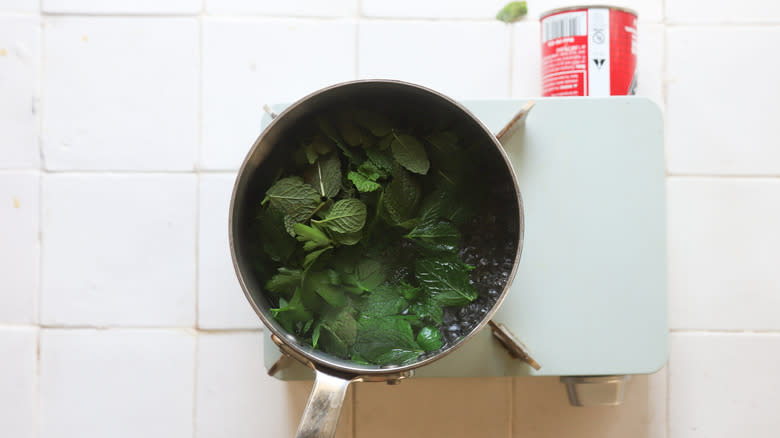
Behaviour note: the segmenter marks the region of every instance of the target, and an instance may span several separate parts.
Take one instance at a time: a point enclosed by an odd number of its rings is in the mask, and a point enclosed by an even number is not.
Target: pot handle
[[[328,374],[316,369],[315,379],[312,391],[306,405],[297,431],[296,438],[333,438],[335,434],[346,392],[351,380],[346,379]]]

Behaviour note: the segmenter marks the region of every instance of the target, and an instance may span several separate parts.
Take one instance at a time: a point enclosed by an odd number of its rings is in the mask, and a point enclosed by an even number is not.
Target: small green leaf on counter
[[[509,3],[502,8],[497,14],[496,19],[497,19],[506,23],[511,23],[516,21],[527,14],[527,1],[515,1]]]

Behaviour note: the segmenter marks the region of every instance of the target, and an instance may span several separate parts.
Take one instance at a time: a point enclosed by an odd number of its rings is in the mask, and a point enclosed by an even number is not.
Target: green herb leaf
[[[314,151],[319,155],[324,155],[329,153],[333,151],[333,142],[329,141],[329,139],[320,135],[316,135],[313,139],[311,146]]]
[[[280,262],[286,261],[295,250],[295,240],[286,232],[282,216],[279,212],[272,210],[264,210],[258,215],[259,229],[262,239],[263,250],[273,261]]]
[[[354,184],[358,191],[363,192],[371,192],[381,188],[381,184],[375,182],[358,172],[350,171],[348,175],[349,180]]]
[[[315,262],[319,256],[328,250],[333,248],[329,246],[322,249],[317,250],[309,253],[304,257],[303,265],[304,269],[308,269]]]
[[[330,154],[319,158],[315,164],[315,168],[314,177],[312,183],[313,187],[318,191],[320,195],[330,198],[335,197],[341,188],[341,164],[337,154]]]
[[[388,174],[371,161],[366,161],[358,166],[357,171],[359,173],[366,177],[372,181],[375,181],[381,178],[387,178]]]
[[[341,245],[355,245],[361,240],[363,236],[363,230],[359,230],[352,233],[341,233],[333,232],[333,240],[337,243]]]
[[[420,287],[416,287],[407,283],[402,281],[398,289],[399,294],[404,297],[408,302],[414,300],[422,289]]]
[[[391,145],[393,155],[398,162],[400,164],[410,171],[419,174],[427,174],[430,167],[430,163],[423,145],[418,139],[410,135],[405,134],[395,135],[395,138]]]
[[[417,343],[426,351],[433,351],[438,349],[442,347],[443,343],[442,336],[438,329],[433,327],[427,326],[420,329],[420,330],[417,336]]]
[[[318,159],[319,155],[315,149],[314,145],[313,144],[309,144],[304,146],[304,150],[306,159],[309,164],[313,164]]]
[[[360,146],[364,141],[363,131],[353,123],[353,120],[350,114],[345,112],[339,115],[337,119],[337,125],[339,132],[346,143],[352,146]]]
[[[527,1],[516,1],[514,2],[510,2],[499,11],[496,17],[497,19],[506,23],[510,23],[516,21],[523,16],[527,14]]]
[[[366,153],[369,159],[378,169],[387,173],[392,172],[393,168],[393,158],[390,151],[386,150],[374,149],[370,149],[366,151]],[[392,140],[392,136],[387,136],[388,142],[388,147]]]
[[[378,286],[383,283],[386,277],[386,272],[381,263],[376,260],[368,258],[364,258],[359,261],[355,269],[356,284],[364,290],[370,291],[374,289]]]
[[[393,136],[392,135],[388,135],[384,137],[383,137],[378,141],[377,145],[377,149],[384,151],[390,148],[391,144],[393,140]]]
[[[331,245],[332,243],[328,236],[320,230],[316,228],[310,227],[300,223],[296,223],[293,227],[297,240],[304,243],[303,249],[308,252],[316,249],[320,249]]]
[[[325,283],[321,283],[316,287],[315,292],[319,295],[329,304],[334,307],[339,308],[343,307],[347,302],[344,290],[338,286]]]
[[[268,291],[272,292],[278,295],[288,295],[296,290],[296,288],[300,286],[301,282],[302,272],[296,269],[291,269],[284,267],[280,267],[275,275],[271,279],[266,282],[265,287]]]
[[[458,242],[460,238],[460,234],[455,226],[447,222],[442,222],[432,223],[432,221],[422,221],[404,237],[408,238],[429,249],[445,251],[454,251],[457,247]]]
[[[305,322],[312,319],[313,317],[312,313],[304,307],[302,300],[302,295],[301,288],[297,288],[291,300],[287,302],[280,300],[280,308],[271,308],[270,310],[272,314],[286,330],[292,332],[293,330],[294,323],[299,322]]]
[[[280,180],[267,190],[263,203],[269,202],[271,207],[286,214],[290,213],[294,210],[301,211],[308,209],[314,211],[320,203],[320,195],[313,187],[305,183],[301,177],[288,177]]]
[[[394,178],[388,185],[383,198],[383,206],[389,217],[391,224],[397,225],[412,218],[416,212],[421,196],[421,189],[419,185],[407,171],[400,167],[396,169]]]
[[[364,294],[356,303],[356,307],[364,316],[379,317],[397,315],[406,308],[408,304],[399,291],[388,285],[383,285],[368,293]]]
[[[409,322],[403,319],[394,317],[367,317],[361,316],[358,321],[358,333],[354,348],[355,353],[369,361],[380,365],[393,364],[402,364],[415,359],[424,351],[416,342]]]
[[[365,224],[367,212],[365,204],[359,200],[354,199],[346,199],[338,201],[333,205],[324,219],[319,221],[313,220],[311,221],[320,225],[326,226],[333,231],[341,233],[352,233],[361,230]]]
[[[355,343],[357,336],[357,322],[347,309],[337,309],[324,315],[320,325],[321,329],[318,341],[324,351],[337,356],[346,357],[349,352],[349,348]]]
[[[392,129],[392,125],[389,119],[383,115],[378,113],[366,110],[359,110],[355,112],[355,121],[362,126],[370,131],[375,137],[382,137],[391,133]]]
[[[428,297],[425,300],[414,303],[410,306],[410,312],[422,319],[428,318],[435,323],[439,325],[443,323],[443,310],[442,305],[437,303],[432,298]]]
[[[433,298],[437,302],[443,306],[463,306],[476,299],[478,295],[476,288],[470,283],[468,269],[464,264],[453,261],[432,259],[423,259],[416,262],[416,277],[419,283]]]

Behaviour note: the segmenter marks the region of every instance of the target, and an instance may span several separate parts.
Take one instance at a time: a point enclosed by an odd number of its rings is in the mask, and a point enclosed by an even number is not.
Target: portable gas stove
[[[525,208],[525,236],[521,261],[511,289],[492,321],[492,332],[486,328],[455,352],[415,371],[415,377],[561,376],[573,405],[613,405],[622,403],[625,382],[633,374],[650,374],[662,368],[667,359],[668,344],[663,119],[659,108],[648,99],[639,97],[577,98],[538,98],[528,114],[500,139],[516,173]],[[530,101],[511,99],[461,102],[496,134]],[[264,342],[266,369],[279,380],[312,379],[312,370],[282,355],[266,330]],[[272,110],[280,112],[286,105],[275,105]],[[263,127],[271,120],[266,116]]]

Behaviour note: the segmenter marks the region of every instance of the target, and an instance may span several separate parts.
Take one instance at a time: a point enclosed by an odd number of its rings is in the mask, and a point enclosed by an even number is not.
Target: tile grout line
[[[196,330],[195,335],[195,339],[193,369],[193,381],[192,404],[192,437],[197,438],[198,434],[197,429],[197,415],[198,411],[197,406],[199,384],[198,383],[199,361],[200,335]]]
[[[35,372],[35,423],[33,430],[35,436],[40,436],[42,419],[41,412],[41,340],[43,329],[41,325],[42,318],[43,284],[43,252],[44,200],[44,177],[45,159],[43,150],[42,131],[43,93],[44,79],[44,35],[43,0],[38,0],[39,10],[36,15],[38,26],[38,48],[39,52],[38,61],[38,84],[36,108],[36,143],[38,147],[39,164],[38,169],[38,226],[37,239],[38,253],[38,270],[37,274],[38,280],[36,289],[35,304],[36,339]]]

